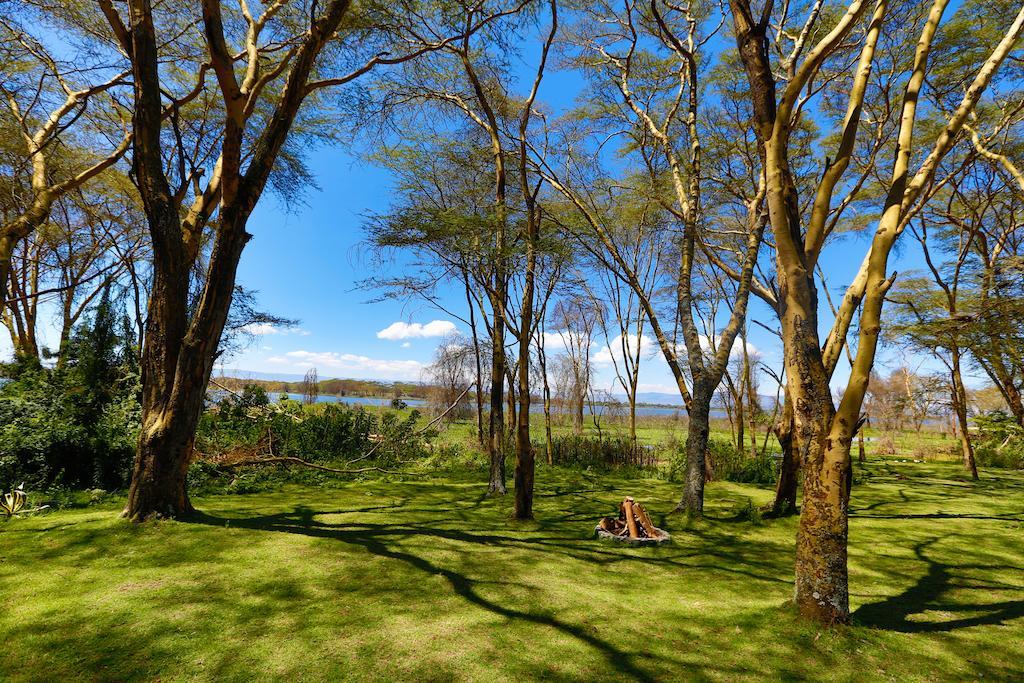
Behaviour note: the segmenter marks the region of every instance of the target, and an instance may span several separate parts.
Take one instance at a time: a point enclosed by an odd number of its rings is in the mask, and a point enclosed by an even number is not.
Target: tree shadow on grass
[[[964,519],[983,520],[1024,522],[1024,512],[1019,514],[999,515],[984,515],[960,513],[951,513],[937,512],[931,513],[879,515],[865,515],[857,511],[851,513],[851,517],[866,519],[898,519],[903,520],[926,519]]]
[[[425,529],[364,524],[334,525],[316,521],[315,516],[320,514],[305,506],[298,506],[293,513],[282,513],[249,518],[222,518],[199,512],[184,521],[201,524],[296,534],[319,538],[332,539],[363,548],[374,555],[404,563],[426,574],[443,577],[455,593],[473,605],[505,618],[553,628],[586,644],[598,651],[618,671],[634,680],[650,681],[655,679],[634,662],[634,656],[611,643],[587,632],[583,627],[562,621],[549,615],[515,609],[498,603],[485,597],[478,592],[477,585],[488,582],[473,579],[461,573],[440,566],[421,556],[391,547],[381,538],[390,535],[437,535],[448,539],[475,543],[496,544],[516,540],[507,537],[472,534],[453,530]]]
[[[959,564],[954,566],[930,559],[924,554],[927,547],[940,539],[934,538],[915,545],[915,555],[928,565],[927,572],[912,586],[903,592],[879,602],[863,605],[852,614],[854,622],[865,626],[904,633],[932,633],[949,632],[974,626],[1000,624],[1024,617],[1024,600],[1010,600],[980,604],[953,602],[946,594],[957,589],[1016,590],[1015,586],[970,584],[957,581],[955,570],[975,569],[1012,571],[1018,568]],[[931,611],[964,616],[938,621],[926,621],[911,618]]]

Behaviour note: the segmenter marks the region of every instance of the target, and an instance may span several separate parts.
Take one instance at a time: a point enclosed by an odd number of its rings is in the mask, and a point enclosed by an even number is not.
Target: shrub
[[[360,459],[359,466],[393,467],[426,457],[428,453],[425,442],[432,434],[419,431],[416,426],[421,414],[414,410],[406,415],[389,412],[378,415],[359,406],[329,403],[306,406],[292,402],[271,407],[264,392],[246,386],[241,394],[229,396],[202,415],[197,435],[196,449],[200,456],[189,470],[189,487],[196,489],[220,489],[238,493],[267,490],[284,482],[336,476],[310,470],[292,469],[285,474],[278,468],[224,472],[216,463],[226,456],[240,455],[257,459],[267,455],[290,457],[329,465],[342,461]]]
[[[716,479],[743,483],[766,484],[774,484],[778,474],[778,463],[769,455],[751,457],[748,453],[737,450],[734,444],[728,441],[713,438],[709,439],[706,460],[707,471],[710,480]],[[685,443],[679,450],[673,465],[673,478],[681,477],[685,467]]]
[[[1024,469],[1024,429],[1009,415],[1002,411],[995,411],[976,417],[974,421],[978,429],[978,436],[976,440],[975,454],[978,466],[985,467]]]
[[[658,463],[657,455],[653,448],[642,444],[637,444],[625,437],[614,437],[600,438],[578,435],[564,435],[553,438],[553,464],[564,466],[597,469],[613,469],[625,467],[646,468],[655,468]]]
[[[753,499],[747,498],[745,506],[740,508],[736,516],[737,520],[744,520],[748,521],[755,526],[760,526],[763,522],[763,514],[760,508],[754,504]]]
[[[105,293],[95,313],[74,331],[65,351],[64,362],[56,369],[43,368],[36,362],[23,362],[10,370],[11,380],[0,386],[0,481],[25,481],[28,487],[39,490],[61,486],[110,490],[124,487],[128,482],[141,414],[139,399],[139,376],[129,344],[128,332],[118,332],[109,299]]]

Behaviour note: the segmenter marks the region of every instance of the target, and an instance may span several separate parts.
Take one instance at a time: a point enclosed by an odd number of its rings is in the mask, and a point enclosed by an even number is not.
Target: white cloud
[[[377,338],[395,341],[414,338],[442,337],[457,331],[456,325],[450,321],[440,320],[434,320],[425,324],[419,323],[407,323],[400,321],[393,323],[376,334]]]
[[[274,325],[270,323],[252,323],[241,328],[242,332],[250,335],[261,336],[276,334],[291,334],[299,336],[310,336],[310,332],[300,328],[287,328]]]
[[[592,362],[600,364],[612,364],[613,360],[622,363],[622,345],[623,337],[621,333],[611,340],[609,344],[601,348],[591,356]],[[643,334],[639,339],[639,347],[641,355],[641,361],[650,359],[659,352],[657,342],[652,338]],[[637,349],[638,337],[634,334],[629,334],[626,339],[629,356],[634,355]]]
[[[259,336],[278,333],[278,329],[274,325],[267,323],[254,323],[243,326],[241,329],[244,333]]]
[[[299,350],[268,358],[265,362],[277,365],[289,366],[299,369],[313,367],[320,369],[329,369],[342,376],[356,378],[415,381],[419,379],[424,366],[420,361],[408,360],[376,359],[356,354],[329,352],[316,352]]]
[[[401,348],[410,348],[411,346],[411,342],[405,342],[401,344]]]
[[[544,337],[545,353],[551,356],[563,353],[569,353],[570,348],[578,348],[583,342],[583,336],[566,330],[555,332],[545,332]],[[596,345],[596,341],[590,340],[590,347],[592,348]]]
[[[730,354],[730,358],[742,358],[743,350],[742,340],[737,336],[734,341]],[[748,341],[747,344],[747,352],[752,360],[756,360],[761,357],[761,352],[757,347]],[[711,354],[711,346],[709,338],[700,334],[700,345],[706,354]],[[717,342],[721,338],[716,338]]]

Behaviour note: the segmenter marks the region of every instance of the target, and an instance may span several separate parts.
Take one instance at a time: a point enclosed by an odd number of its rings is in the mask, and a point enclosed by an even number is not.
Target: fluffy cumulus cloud
[[[310,332],[300,328],[291,328],[276,326],[270,323],[252,323],[241,328],[243,333],[257,336],[261,336],[278,334],[282,335],[289,334],[300,336],[309,336]]]
[[[742,340],[737,335],[730,353],[730,358],[742,358],[743,350]],[[752,360],[756,360],[760,358],[762,354],[758,348],[748,341],[747,344],[747,353]],[[706,354],[711,354],[712,350],[712,346],[708,337],[700,334],[700,343],[702,348]],[[718,340],[716,338],[716,348]]]
[[[427,323],[408,323],[400,321],[393,323],[377,333],[376,338],[395,341],[416,338],[423,338],[442,337],[455,332],[457,328],[455,324],[450,321],[442,320],[434,320]]]
[[[601,364],[610,364],[614,361],[621,363],[623,359],[623,335],[618,335],[607,344],[591,354],[591,358],[593,362]],[[657,343],[654,339],[646,335],[638,336],[630,333],[626,338],[626,348],[631,357],[636,351],[638,342],[641,355],[641,362],[651,359],[659,350]]]
[[[424,365],[416,360],[399,360],[377,359],[355,354],[330,352],[316,352],[299,350],[268,358],[265,362],[280,366],[301,369],[315,367],[322,371],[329,370],[341,377],[361,379],[374,379],[416,381],[420,379]]]

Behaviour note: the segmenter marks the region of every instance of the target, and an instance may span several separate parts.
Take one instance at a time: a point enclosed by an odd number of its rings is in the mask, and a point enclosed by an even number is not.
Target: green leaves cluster
[[[128,340],[132,339],[106,293],[93,316],[76,330],[70,342],[65,365],[53,369],[40,367],[33,359],[7,369],[13,379],[0,386],[0,481],[25,481],[28,489],[41,489],[59,485],[81,488],[117,489],[127,485],[140,421],[141,410],[138,397],[140,380],[133,351]]]

